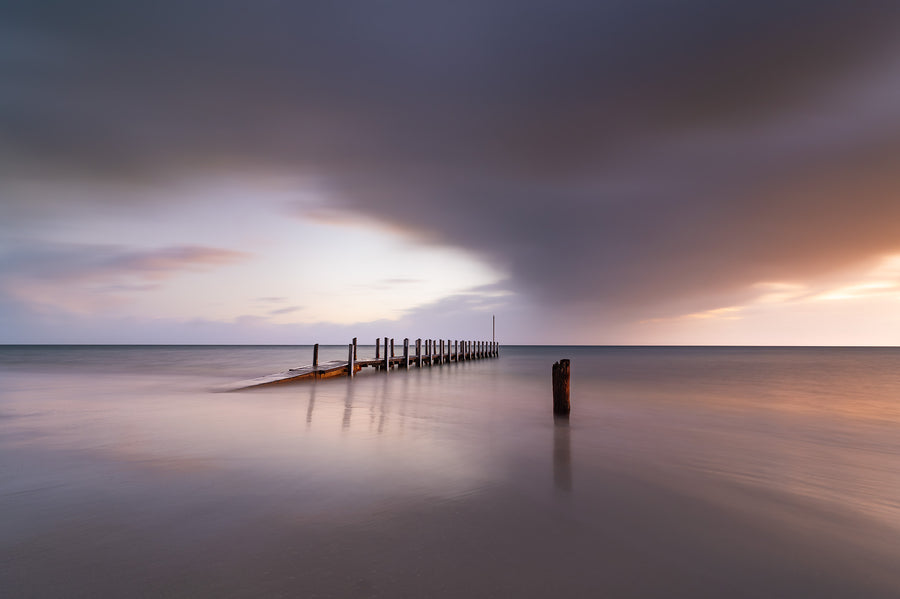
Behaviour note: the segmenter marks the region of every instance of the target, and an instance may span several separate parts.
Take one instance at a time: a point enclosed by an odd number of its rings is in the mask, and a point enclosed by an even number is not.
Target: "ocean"
[[[503,346],[499,358],[386,373],[365,370],[352,380],[341,378],[229,393],[216,392],[226,384],[311,363],[310,346],[0,346],[0,595],[20,597],[893,597],[900,592],[900,348],[609,347]],[[551,365],[559,358],[570,358],[572,414],[567,421],[552,418]],[[346,346],[322,347],[319,360],[346,359]],[[374,346],[360,346],[360,359],[374,354]]]

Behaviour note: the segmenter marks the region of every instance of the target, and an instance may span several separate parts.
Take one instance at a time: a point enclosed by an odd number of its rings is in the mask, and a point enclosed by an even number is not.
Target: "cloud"
[[[503,2],[308,4],[204,2],[128,4],[94,1],[73,6],[27,2],[4,5],[3,100],[0,110],[0,170],[10,180],[50,176],[79,182],[124,181],[151,184],[209,173],[287,173],[316,180],[325,203],[296,207],[306,218],[359,224],[377,222],[424,242],[464,247],[509,274],[510,287],[542,306],[587,314],[633,315],[690,314],[750,302],[760,281],[807,281],[899,248],[900,64],[895,41],[900,31],[900,4],[874,1],[800,0],[725,4],[714,0],[555,3],[528,0],[511,5]],[[109,280],[120,268],[149,283],[179,270],[221,264],[214,255],[120,255],[87,274]]]
[[[290,306],[282,308],[276,309],[269,311],[269,315],[273,316],[278,315],[288,314],[302,310],[304,308],[301,306]]]
[[[30,243],[21,245],[0,255],[0,291],[12,298],[25,303],[62,308],[81,313],[114,308],[129,302],[130,295],[158,289],[161,282],[180,273],[204,271],[215,267],[237,263],[249,258],[249,254],[225,249],[196,246],[174,246],[147,250],[105,245]]]

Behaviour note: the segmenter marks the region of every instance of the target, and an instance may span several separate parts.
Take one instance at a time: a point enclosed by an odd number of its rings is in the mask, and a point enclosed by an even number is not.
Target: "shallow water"
[[[498,596],[741,596],[900,597],[900,351],[891,349],[503,347],[502,358],[386,374],[365,370],[360,376],[235,393],[211,392],[223,383],[275,372],[310,362],[309,347],[4,347],[0,353],[0,586],[14,596],[300,596],[345,597]],[[554,421],[550,413],[550,365],[562,356],[572,359],[572,415],[568,422]],[[343,359],[347,347],[322,348],[320,360]],[[361,359],[375,349],[360,347]]]

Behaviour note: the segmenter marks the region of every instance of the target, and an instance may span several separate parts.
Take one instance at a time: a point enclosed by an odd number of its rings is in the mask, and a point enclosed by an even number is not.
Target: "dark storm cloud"
[[[900,61],[895,60],[900,4],[874,1],[658,2],[467,2],[249,3],[12,2],[4,5],[0,42],[0,168],[9,176],[158,180],[226,170],[313,174],[328,187],[330,211],[359,210],[432,240],[474,250],[511,273],[510,287],[541,299],[618,307],[717,293],[727,296],[756,281],[808,277],[900,246],[900,202],[896,202],[900,106],[899,98]]]

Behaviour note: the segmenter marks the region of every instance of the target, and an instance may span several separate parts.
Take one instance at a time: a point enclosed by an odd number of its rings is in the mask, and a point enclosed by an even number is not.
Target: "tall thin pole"
[[[495,328],[495,323],[496,319],[495,315],[492,315],[492,341],[494,342],[496,341]]]

